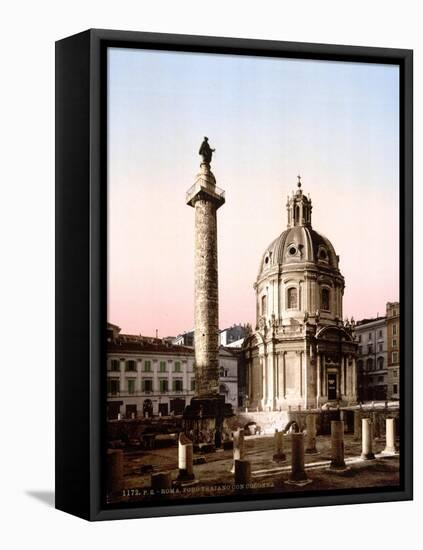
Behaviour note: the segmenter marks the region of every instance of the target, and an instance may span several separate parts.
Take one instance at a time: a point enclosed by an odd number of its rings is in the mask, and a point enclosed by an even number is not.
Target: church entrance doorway
[[[335,373],[328,373],[327,377],[328,395],[328,400],[336,400],[337,398],[337,374]]]

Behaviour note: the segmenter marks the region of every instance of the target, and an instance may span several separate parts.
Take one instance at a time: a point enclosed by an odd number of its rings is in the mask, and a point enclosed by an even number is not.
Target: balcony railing
[[[206,183],[202,180],[195,183],[191,187],[186,194],[186,202],[189,202],[196,194],[202,190],[206,190],[209,193],[216,196],[216,198],[223,199],[225,198],[225,191],[215,185]]]

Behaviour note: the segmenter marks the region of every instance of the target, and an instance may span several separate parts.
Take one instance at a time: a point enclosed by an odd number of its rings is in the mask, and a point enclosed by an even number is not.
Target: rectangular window
[[[183,383],[181,379],[177,379],[173,380],[173,390],[179,392],[181,392],[183,389]]]
[[[392,334],[395,335],[397,334],[397,325],[395,324],[393,324],[392,329]]]
[[[165,393],[168,392],[168,380],[164,379],[160,379],[162,380],[159,380],[159,385],[160,391],[161,393]]]
[[[195,391],[195,378],[192,378],[191,381],[191,391]]]
[[[379,384],[381,382],[383,382],[383,376],[378,376],[378,380]]]
[[[372,335],[371,331],[368,335],[368,340],[371,341],[372,339]]]
[[[120,371],[120,361],[117,359],[112,359],[110,365],[110,370],[113,371]]]
[[[181,372],[181,363],[178,361],[177,360],[174,364],[174,372]]]
[[[119,380],[115,379],[109,379],[107,382],[108,388],[107,390],[109,394],[113,395],[117,395],[119,392]]]
[[[362,334],[358,335],[358,342],[360,342],[361,344],[362,339],[362,335],[360,335]]]
[[[393,339],[392,344],[392,345],[395,349],[397,346],[397,339]]]
[[[125,364],[125,369],[127,372],[130,371],[136,371],[137,369],[136,361],[134,360],[127,360]]]
[[[379,349],[379,351],[382,352],[383,350],[383,343],[379,343],[379,347],[378,345]]]
[[[393,363],[397,363],[398,361],[398,352],[392,352],[392,361]]]
[[[382,338],[382,330],[379,330],[379,338]]]
[[[153,390],[153,381],[150,379],[144,379],[142,382],[142,386],[143,392],[152,392]]]
[[[128,393],[130,394],[134,394],[135,392],[135,380],[133,379],[128,379]]]
[[[151,361],[144,361],[144,372],[151,372]]]
[[[159,370],[161,372],[166,372],[166,362],[164,361],[160,361]]]
[[[394,377],[398,377],[398,372],[399,371],[395,370],[394,369],[393,374]]]
[[[398,386],[399,385],[395,384],[393,386],[393,393],[396,394],[398,393]]]

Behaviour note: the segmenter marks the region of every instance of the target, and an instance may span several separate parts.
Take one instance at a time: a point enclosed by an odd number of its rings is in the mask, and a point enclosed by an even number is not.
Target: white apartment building
[[[357,322],[355,329],[355,337],[358,344],[357,365],[358,387],[358,397],[361,401],[382,400],[386,400],[388,396],[387,392],[388,384],[388,344],[386,316],[373,319],[367,319]]]
[[[194,349],[181,345],[176,345],[142,337],[127,335],[119,335],[118,327],[108,325],[115,328],[108,338],[107,369],[107,401],[109,418],[147,416],[158,415],[181,414],[195,393]],[[238,405],[238,387],[237,380],[239,352],[220,348],[219,357],[220,379],[220,393],[225,395],[225,401],[236,409]]]

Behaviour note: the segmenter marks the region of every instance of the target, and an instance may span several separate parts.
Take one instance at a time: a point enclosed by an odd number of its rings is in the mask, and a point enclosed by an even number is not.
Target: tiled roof
[[[145,341],[133,342],[123,341],[118,339],[113,342],[107,342],[107,349],[108,353],[118,353],[131,352],[135,353],[140,352],[149,352],[165,354],[194,354],[194,349],[191,347],[168,344],[165,344],[161,342],[153,343]]]

